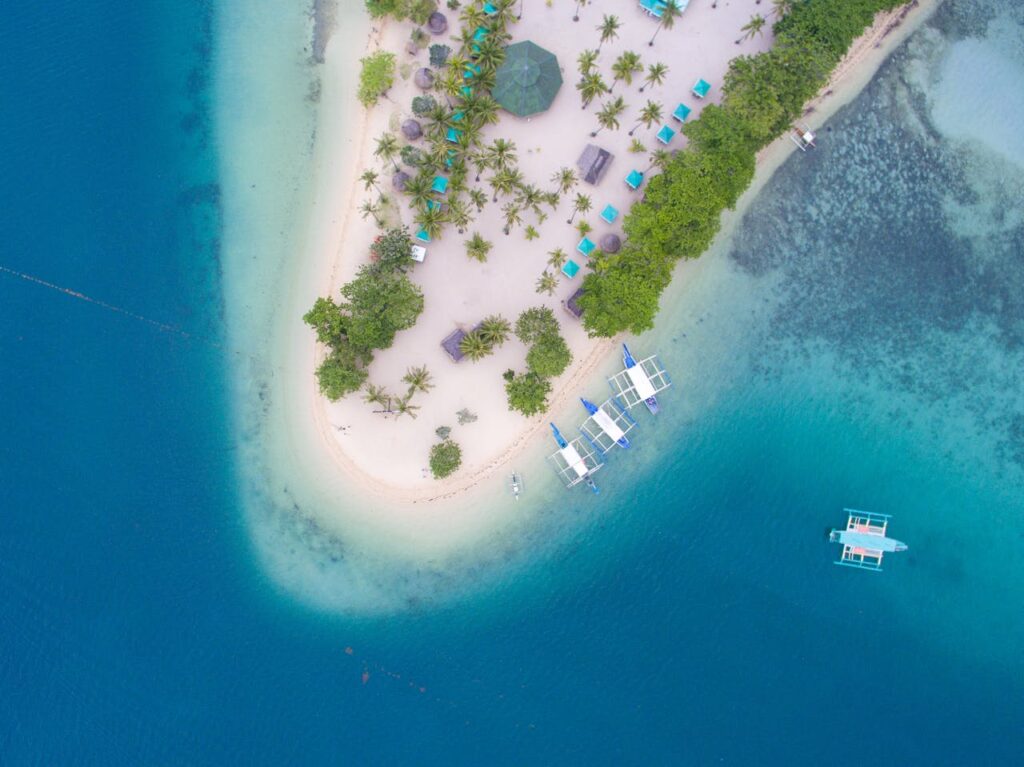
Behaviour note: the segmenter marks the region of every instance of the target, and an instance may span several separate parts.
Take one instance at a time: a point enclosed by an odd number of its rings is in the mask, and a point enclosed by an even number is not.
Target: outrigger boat
[[[586,399],[581,397],[581,402],[591,417],[581,428],[585,436],[603,453],[607,453],[610,448],[616,444],[623,448],[630,448],[629,440],[625,433],[635,425],[635,421],[631,418],[620,408],[612,409],[613,417],[606,409],[613,408],[611,399],[599,406]],[[588,428],[591,419],[597,428],[598,433],[593,433],[594,429]]]
[[[625,369],[608,380],[617,395],[624,400],[628,409],[642,402],[653,415],[657,415],[660,409],[656,394],[672,385],[671,381],[655,355],[638,362],[633,356],[627,346],[623,343],[623,361]]]
[[[848,515],[847,525],[844,530],[832,529],[829,535],[829,542],[843,544],[842,556],[835,564],[848,566],[875,571],[881,571],[881,564],[884,553],[907,551],[908,545],[886,536],[889,515],[860,511],[853,509],[844,509]]]
[[[510,489],[516,501],[518,500],[523,491],[523,485],[521,477],[517,472],[513,471],[510,477],[509,482]]]
[[[603,465],[591,450],[585,446],[581,438],[577,438],[571,441],[567,441],[554,424],[550,423],[554,438],[559,447],[558,451],[550,456],[555,463],[559,473],[567,487],[572,487],[581,482],[585,482],[595,494],[600,493],[591,475]]]

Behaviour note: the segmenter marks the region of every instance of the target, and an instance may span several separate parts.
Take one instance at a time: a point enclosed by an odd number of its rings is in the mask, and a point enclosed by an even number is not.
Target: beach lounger
[[[672,118],[681,123],[684,122],[692,111],[689,107],[682,103],[680,103],[672,114]]]
[[[693,94],[698,98],[702,98],[706,97],[710,90],[712,85],[703,79],[699,79],[694,85],[692,89]]]
[[[480,74],[481,69],[478,65],[472,64],[467,64],[464,73],[464,78],[468,80],[473,78],[475,76]]]
[[[449,181],[445,176],[435,176],[431,187],[432,191],[442,195],[446,193]]]
[[[446,141],[457,144],[459,143],[459,138],[462,134],[462,131],[449,127],[446,133]]]
[[[431,212],[436,211],[441,209],[441,203],[437,201],[433,200],[427,200],[425,204],[426,209]]]
[[[644,177],[642,172],[633,169],[625,179],[625,183],[633,190],[637,190],[642,183]]]
[[[562,266],[561,272],[568,278],[571,279],[575,277],[580,270],[580,266],[574,260],[570,259]]]
[[[462,95],[463,99],[468,100],[472,98],[473,92],[471,86],[463,86],[461,90]]]
[[[613,223],[616,219],[619,212],[615,207],[608,203],[599,216],[608,223]]]
[[[472,40],[476,43],[481,43],[488,35],[489,31],[486,27],[480,26],[475,30]]]
[[[596,248],[596,244],[587,237],[583,237],[577,246],[577,251],[581,253],[585,257],[589,258],[591,254]]]
[[[416,239],[428,244],[431,240],[429,235],[425,229],[421,229],[416,235]]]
[[[667,125],[663,125],[656,135],[657,140],[661,143],[667,145],[672,141],[677,132]]]
[[[488,2],[483,5],[483,11],[485,15],[490,16],[494,16],[498,14],[498,10],[492,3]]]
[[[413,261],[420,263],[424,262],[427,254],[427,250],[425,247],[418,245],[412,245],[410,256]]]

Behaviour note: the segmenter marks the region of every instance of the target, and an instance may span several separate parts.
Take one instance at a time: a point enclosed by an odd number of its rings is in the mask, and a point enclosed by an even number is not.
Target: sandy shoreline
[[[340,404],[329,404],[319,394],[311,371],[319,357],[310,331],[296,321],[317,294],[334,294],[365,258],[365,248],[376,228],[359,217],[357,209],[364,190],[356,180],[363,168],[379,168],[372,155],[373,139],[391,125],[400,104],[387,102],[367,112],[353,98],[359,58],[377,46],[399,51],[407,31],[406,25],[376,23],[359,33],[347,20],[344,28],[336,30],[325,47],[315,157],[315,205],[311,215],[304,250],[302,283],[289,302],[291,334],[288,372],[296,401],[287,403],[291,418],[312,420],[317,435],[316,444],[292,443],[296,451],[316,450],[328,456],[353,494],[396,508],[396,524],[409,514],[400,510],[415,505],[421,516],[425,505],[439,512],[519,457],[546,428],[548,414],[528,420],[513,414],[476,439],[467,439],[473,456],[455,476],[440,482],[414,474],[411,462],[392,471],[380,470],[380,457],[394,455],[413,428],[430,433],[438,419],[425,411],[416,422],[385,421],[368,415],[369,408],[355,394]],[[871,29],[856,42],[819,97],[808,105],[806,120],[815,127],[855,96],[890,53],[934,8],[935,2],[921,2],[888,14],[881,14]],[[549,412],[559,414],[609,359],[615,340],[589,341],[559,310],[558,314],[576,358],[570,370],[556,381]],[[739,220],[744,206],[794,148],[785,136],[761,153],[756,181],[736,212],[728,215],[732,226]],[[440,387],[472,387],[446,376],[465,374],[467,362],[458,367],[434,355],[428,363]],[[421,361],[404,357],[402,334],[397,344],[373,364],[394,377],[408,365]],[[423,267],[457,269],[463,264],[445,260],[445,246],[461,257],[460,238],[453,233],[434,249]],[[574,56],[560,54],[565,82],[558,98],[579,110],[577,96],[572,88],[575,74]],[[489,367],[491,377],[506,367],[521,367],[522,350],[501,349]],[[598,188],[580,189],[592,195],[597,208],[617,178],[610,177]],[[674,282],[685,282],[701,260],[679,265]],[[407,102],[413,92],[401,82],[390,93],[395,102]],[[511,28],[516,40],[532,38],[527,18]],[[437,322],[411,345],[437,344]],[[632,159],[616,153],[621,159],[609,176],[623,175]],[[496,385],[497,396],[486,401],[486,406],[505,409],[503,391]],[[559,164],[573,165],[577,152],[574,145]],[[730,45],[725,58],[754,51]],[[353,435],[361,435],[357,450],[342,443]],[[563,284],[551,305],[574,288]],[[503,121],[489,137],[508,135]],[[382,445],[375,451],[367,442],[371,433]],[[529,163],[524,144],[520,144],[521,165]],[[672,65],[666,48],[653,50]],[[530,248],[546,249],[546,236]],[[456,434],[469,435],[472,427],[459,427]],[[501,247],[501,232],[489,238]],[[604,8],[587,11],[595,20]],[[683,23],[700,23],[699,17],[688,17]],[[453,33],[458,21],[449,13]],[[333,138],[344,129],[345,141]],[[429,302],[432,285],[424,285]],[[615,7],[616,12],[626,17],[625,9]],[[522,235],[512,237],[521,246]],[[423,273],[412,273],[418,282]]]

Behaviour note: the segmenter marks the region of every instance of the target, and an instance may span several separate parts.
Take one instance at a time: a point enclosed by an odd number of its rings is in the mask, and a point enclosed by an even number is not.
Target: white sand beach
[[[289,516],[298,530],[308,521],[353,552],[438,564],[505,537],[503,532],[524,526],[562,491],[542,457],[550,446],[545,415],[530,420],[507,410],[501,372],[525,367],[523,346],[514,339],[480,362],[452,363],[439,343],[455,327],[470,327],[488,314],[501,313],[512,321],[523,308],[543,304],[554,309],[576,360],[556,383],[548,411],[571,430],[584,415],[574,398],[589,387],[607,388],[599,378],[617,364],[612,341],[592,341],[559,304],[581,281],[562,279],[554,297],[536,295],[533,286],[554,246],[572,253],[578,240],[566,202],[539,227],[540,238],[528,243],[521,227],[504,236],[497,206],[488,206],[467,232],[479,231],[495,244],[486,264],[471,261],[464,255],[463,238],[449,226],[411,275],[424,291],[426,309],[414,328],[398,334],[394,347],[378,355],[371,368],[371,381],[398,392],[407,366],[427,364],[436,388],[418,397],[419,418],[382,418],[356,394],[334,405],[319,394],[313,372],[322,353],[301,317],[319,295],[333,295],[366,259],[376,227],[357,213],[365,194],[358,178],[364,168],[381,169],[372,152],[375,138],[405,115],[414,92],[411,81],[398,82],[385,101],[366,113],[354,98],[360,58],[379,46],[401,52],[411,27],[405,24],[372,25],[360,9],[338,6],[338,23],[327,41],[324,63],[316,65],[315,113],[292,124],[269,118],[284,102],[298,106],[310,94],[289,92],[309,71],[308,49],[300,61],[283,46],[269,62],[293,72],[269,90],[261,85],[265,73],[223,66],[224,140],[233,150],[225,171],[225,268],[229,286],[228,311],[240,351],[237,376],[243,481],[251,509],[276,510],[253,524],[256,545],[276,578],[305,591],[319,568],[279,542]],[[729,57],[766,48],[768,37],[735,45],[739,29],[759,7],[751,0],[718,5],[695,0],[673,30],[661,32],[653,49],[646,44],[655,24],[634,7],[601,0],[582,10],[580,23],[571,21],[571,8],[528,4],[523,20],[511,27],[515,40],[532,39],[557,54],[563,68],[563,85],[549,111],[525,121],[507,115],[487,133],[516,141],[523,175],[545,190],[557,168],[573,165],[596,126],[595,105],[583,111],[575,88],[577,51],[597,45],[600,15],[615,12],[622,21],[621,36],[601,57],[603,72],[620,50],[636,50],[647,64],[663,60],[671,69],[666,83],[648,94],[621,83],[614,89],[631,105],[619,131],[603,131],[594,142],[616,155],[600,186],[579,188],[593,198],[595,210],[587,215],[597,237],[620,228],[603,224],[595,213],[609,202],[625,213],[633,196],[622,181],[630,169],[647,167],[645,157],[627,152],[630,117],[649,96],[669,113],[682,101],[698,112],[702,104],[688,93],[698,76],[713,84],[706,104],[716,100]],[[856,93],[892,49],[935,5],[922,2],[894,32],[895,15],[883,17],[861,41],[807,119],[814,126]],[[465,455],[463,467],[445,482],[426,477],[427,453],[439,425],[450,426]],[[755,183],[723,225],[724,238],[772,171],[794,148],[783,138],[764,151]],[[346,607],[378,609],[387,594],[345,587],[350,579],[365,580],[365,570],[346,568],[343,582],[318,589],[330,601],[340,590],[363,595]],[[669,313],[704,266],[701,260],[680,264],[662,303]],[[513,466],[527,474],[527,503],[504,503],[495,494]],[[250,56],[252,29],[238,31],[240,56]],[[454,412],[465,407],[479,415],[476,422],[459,427]],[[256,13],[250,20],[275,41],[270,18]],[[315,120],[312,147],[302,147],[306,120]],[[653,128],[636,131],[648,148],[654,148]],[[267,146],[287,146],[292,154],[274,153],[266,163]],[[413,64],[414,58],[400,52],[398,61]]]

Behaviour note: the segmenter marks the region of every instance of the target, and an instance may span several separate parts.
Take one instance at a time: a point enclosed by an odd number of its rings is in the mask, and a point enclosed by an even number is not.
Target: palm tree
[[[410,392],[420,391],[426,394],[434,385],[431,380],[432,377],[425,365],[423,366],[408,368],[406,374],[402,379],[404,383],[408,384],[410,388]]]
[[[505,46],[501,43],[493,36],[489,36],[477,45],[479,49],[475,54],[474,57],[477,64],[483,72],[496,72],[504,60],[505,56]]]
[[[459,234],[464,233],[472,219],[468,207],[464,201],[455,197],[451,197],[448,203],[447,219],[457,230]]]
[[[517,156],[515,143],[501,138],[494,140],[486,150],[489,158],[490,167],[498,171],[507,169],[516,164]]]
[[[469,159],[476,168],[476,176],[475,180],[479,182],[483,171],[491,168],[490,161],[489,150],[485,146],[470,154]]]
[[[487,199],[486,193],[479,189],[471,189],[468,193],[469,200],[471,201],[476,208],[477,212],[481,212],[485,206]]]
[[[474,330],[464,336],[460,341],[459,348],[463,355],[474,362],[479,360],[491,353],[492,347],[486,341],[478,330]]]
[[[485,95],[475,96],[466,102],[464,111],[472,124],[479,128],[492,124],[496,124],[500,118],[499,110],[500,106],[496,100],[489,95]]]
[[[558,284],[556,276],[547,270],[545,270],[536,282],[536,293],[547,293],[549,296],[554,294]]]
[[[492,243],[483,238],[479,233],[474,232],[472,236],[465,242],[466,252],[467,257],[483,262],[487,261],[487,256],[489,252],[493,247]]]
[[[556,190],[562,194],[567,193],[577,184],[577,176],[575,171],[568,167],[562,167],[551,177],[551,181],[556,185]]]
[[[379,177],[376,171],[369,169],[364,171],[360,177],[364,184],[364,190],[368,191],[371,187],[376,189],[380,193],[380,189],[377,183]]]
[[[773,14],[778,18],[780,18],[788,13],[792,10],[793,0],[772,0]]]
[[[763,34],[763,28],[766,22],[766,18],[759,14],[755,14],[751,18],[741,29],[745,34],[734,42],[738,45],[744,40],[750,39],[759,34]]]
[[[539,206],[543,199],[543,193],[530,183],[519,187],[518,203],[524,208],[531,208],[539,218],[542,214]]]
[[[511,325],[506,319],[499,315],[490,315],[483,320],[476,331],[490,347],[499,346],[505,342],[509,337],[512,329]]]
[[[624,51],[616,60],[612,66],[614,77],[612,85],[608,92],[612,91],[619,80],[623,81],[628,85],[632,83],[633,75],[644,70],[639,55],[634,52],[628,51]]]
[[[591,208],[592,202],[590,197],[579,192],[574,199],[572,216],[566,222],[571,225],[577,213],[587,213]]]
[[[365,392],[363,396],[364,401],[372,405],[374,404],[379,405],[384,413],[390,413],[392,398],[383,387],[376,386],[369,382],[365,388]]]
[[[511,230],[514,226],[522,224],[521,208],[516,202],[510,202],[505,204],[502,209],[505,223],[503,230],[505,235],[509,235]]]
[[[452,99],[461,97],[462,93],[462,89],[465,84],[463,76],[463,69],[454,69],[450,61],[447,67],[435,86],[437,90],[443,94],[449,106],[452,106]]]
[[[598,51],[591,49],[584,49],[579,55],[577,60],[579,73],[580,72],[581,76],[585,76],[591,72],[596,64],[598,57]]]
[[[498,171],[489,179],[489,183],[494,191],[492,202],[497,202],[498,194],[509,195],[518,187],[522,180],[522,174],[516,170],[510,169],[503,169]]]
[[[617,98],[603,105],[597,116],[600,127],[591,133],[592,137],[596,136],[600,131],[608,128],[615,129],[619,129],[619,117],[626,108],[626,105],[622,97]]]
[[[374,151],[374,155],[385,162],[391,162],[394,166],[396,172],[400,170],[395,158],[397,157],[400,151],[399,142],[393,133],[386,133],[377,138]]]
[[[560,269],[566,262],[568,257],[564,250],[560,247],[559,247],[549,252],[548,264],[555,269]]]
[[[421,172],[405,181],[404,193],[409,196],[410,202],[410,207],[416,209],[423,209],[427,204],[428,200],[432,200],[432,179],[429,173]]]
[[[602,22],[597,28],[600,34],[600,38],[598,52],[599,53],[604,42],[609,42],[618,37],[618,31],[621,25],[617,17],[613,15],[604,15]]]
[[[674,2],[669,2],[664,4],[663,11],[658,24],[653,35],[649,42],[649,46],[653,46],[656,37],[659,31],[663,28],[670,30],[674,27],[675,20],[681,15],[681,11]]]
[[[631,137],[638,127],[643,123],[649,130],[654,123],[662,120],[662,109],[659,103],[651,101],[647,101],[636,124],[628,133]]]
[[[383,224],[380,215],[380,206],[369,200],[365,200],[360,207],[360,211],[363,219],[372,216],[377,226],[382,228]]]
[[[586,5],[589,0],[575,0],[575,9],[573,19],[574,23],[579,21],[579,11],[582,6]]]
[[[586,109],[593,99],[607,92],[610,90],[599,72],[590,72],[582,77],[576,86],[581,95],[583,104],[582,109]]]
[[[639,89],[640,93],[644,91],[646,87],[656,85],[662,84],[668,71],[667,65],[659,62],[648,66],[648,72],[644,79],[644,83]]]
[[[653,168],[657,168],[662,171],[666,168],[672,157],[671,152],[665,149],[657,149],[652,152],[650,156],[650,165],[642,172],[645,174]]]
[[[484,12],[481,5],[476,3],[467,3],[461,15],[461,20],[464,26],[474,30],[478,27],[484,25],[488,22],[488,18]]]
[[[439,206],[435,206],[430,208],[424,208],[418,211],[414,218],[415,223],[424,230],[430,239],[439,239],[446,216]]]
[[[406,396],[407,397],[397,399],[395,408],[396,418],[405,415],[409,415],[412,419],[416,419],[417,415],[415,411],[419,410],[420,406],[411,404],[411,393]]]

